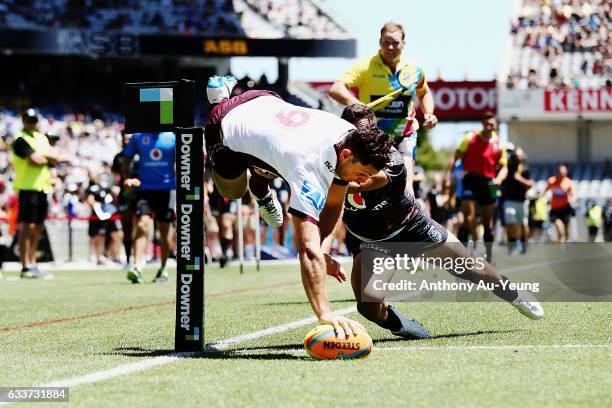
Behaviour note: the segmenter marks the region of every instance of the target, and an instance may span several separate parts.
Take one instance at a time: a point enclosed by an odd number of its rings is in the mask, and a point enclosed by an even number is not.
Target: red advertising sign
[[[592,89],[588,90],[570,89],[546,90],[544,96],[544,110],[547,112],[612,112],[612,88],[603,88],[601,89]]]
[[[456,82],[436,81],[429,82],[429,86],[434,95],[435,103],[435,113],[439,120],[471,120],[480,121],[485,112],[497,110],[497,99],[496,80],[491,81],[460,81]]]
[[[439,120],[460,121],[479,121],[486,111],[497,111],[497,101],[496,80],[492,81],[460,81],[456,82],[436,81],[432,81],[428,83],[434,95],[435,103],[435,113]],[[329,92],[332,82],[311,82],[310,86],[325,94]],[[421,114],[419,108],[416,113]]]

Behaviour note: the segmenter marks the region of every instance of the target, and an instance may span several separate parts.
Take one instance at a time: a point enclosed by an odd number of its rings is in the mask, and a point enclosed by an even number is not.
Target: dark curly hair
[[[360,162],[365,165],[371,165],[380,170],[384,168],[389,160],[390,150],[393,144],[389,136],[379,129],[373,126],[369,126],[358,128],[349,132],[345,138],[341,147],[351,149],[355,160]]]
[[[345,107],[342,113],[341,118],[349,122],[357,127],[366,126],[376,126],[376,117],[374,113],[370,108],[363,104],[353,104]]]

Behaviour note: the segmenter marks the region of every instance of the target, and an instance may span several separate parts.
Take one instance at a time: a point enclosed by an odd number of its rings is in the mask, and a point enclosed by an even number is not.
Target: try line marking
[[[540,345],[536,344],[522,344],[518,345],[450,345],[428,346],[400,346],[378,347],[375,344],[373,352],[402,351],[439,351],[458,350],[462,351],[477,350],[531,350],[535,349],[539,350],[544,349],[603,349],[612,348],[612,344],[544,344]],[[275,349],[274,352],[292,355],[297,355],[306,354],[306,350],[299,348],[289,348],[285,349]],[[238,354],[251,354],[256,355],[270,350],[265,348],[240,349],[232,350]]]
[[[79,385],[97,382],[163,365],[174,362],[181,358],[194,356],[200,354],[199,352],[185,352],[181,353],[170,353],[167,355],[155,357],[132,363],[121,365],[107,370],[103,370],[80,376],[39,385],[36,387],[73,387]],[[214,352],[224,350],[234,345],[253,340],[277,334],[318,322],[315,316],[307,318],[230,338],[216,342],[206,346],[204,352]],[[341,315],[351,313],[356,311],[356,305],[335,311],[336,314]],[[0,405],[8,404],[0,402]]]

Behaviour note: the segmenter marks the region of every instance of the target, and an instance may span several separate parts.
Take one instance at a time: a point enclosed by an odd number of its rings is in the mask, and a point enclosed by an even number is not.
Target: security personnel
[[[588,227],[589,241],[594,242],[597,236],[598,232],[601,227],[603,223],[603,212],[601,207],[594,201],[592,201],[586,213],[587,223]]]
[[[51,146],[47,137],[38,131],[38,112],[34,109],[28,109],[22,116],[23,130],[16,135],[12,147],[16,175],[14,184],[14,188],[19,197],[19,210],[18,214],[19,232],[19,249],[22,265],[21,278],[39,278],[44,277],[37,266],[36,255],[39,241],[44,229],[44,222],[48,209],[48,201],[47,196],[52,190],[52,175],[49,165],[59,162],[59,156],[56,150]]]

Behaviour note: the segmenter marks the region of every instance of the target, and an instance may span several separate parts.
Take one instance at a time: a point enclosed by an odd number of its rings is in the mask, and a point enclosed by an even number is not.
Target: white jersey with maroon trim
[[[329,188],[335,176],[337,157],[334,145],[341,141],[348,131],[355,128],[352,124],[332,114],[318,110],[299,107],[272,96],[261,96],[237,106],[227,113],[221,122],[224,145],[237,152],[248,154],[265,162],[277,171],[278,175],[286,180],[291,189],[290,212],[303,218],[309,217],[318,222],[320,213],[325,203]]]

